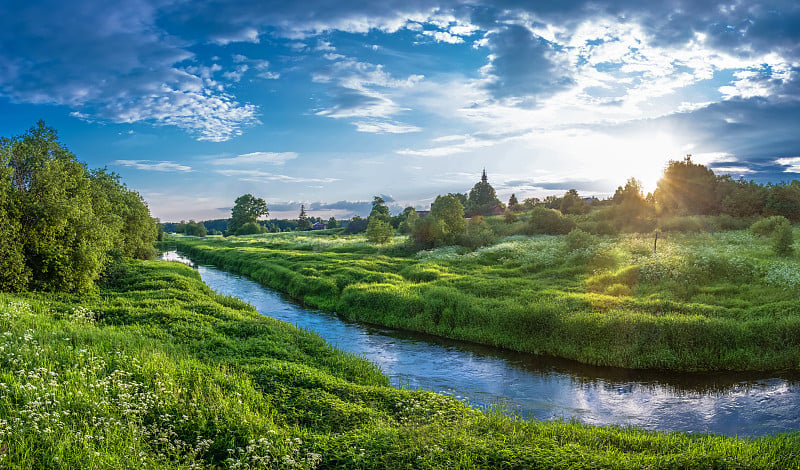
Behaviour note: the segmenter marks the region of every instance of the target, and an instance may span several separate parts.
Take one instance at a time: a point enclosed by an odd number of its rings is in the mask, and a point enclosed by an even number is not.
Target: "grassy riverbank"
[[[0,468],[330,468],[794,468],[800,465],[800,435],[795,434],[749,439],[650,432],[625,428],[598,428],[570,423],[525,421],[472,410],[456,400],[431,393],[395,390],[368,361],[336,351],[316,335],[261,316],[240,301],[212,293],[187,266],[163,262],[135,262],[118,274],[115,284],[90,295],[46,294],[0,295]]]
[[[682,370],[767,370],[800,369],[800,269],[796,257],[776,257],[769,241],[743,230],[712,234],[670,234],[660,238],[657,255],[653,253],[653,238],[570,236],[509,237],[496,244],[470,252],[452,246],[408,255],[399,239],[381,248],[366,243],[363,238],[310,233],[274,234],[235,239],[176,239],[171,243],[198,260],[245,275],[312,305],[356,320],[528,352],[568,358],[595,365]]]

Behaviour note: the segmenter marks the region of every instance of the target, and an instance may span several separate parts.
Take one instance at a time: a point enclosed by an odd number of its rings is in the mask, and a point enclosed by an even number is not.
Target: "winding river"
[[[428,390],[457,397],[478,408],[496,407],[521,416],[538,419],[574,419],[592,425],[630,425],[650,429],[682,431],[700,433],[707,432],[745,437],[800,430],[800,374],[715,373],[711,374],[687,374],[592,367],[570,361],[518,353],[430,336],[349,322],[334,315],[302,307],[283,296],[244,277],[203,265],[195,266],[204,282],[217,292],[237,297],[254,305],[260,313],[315,332],[339,349],[362,356],[377,364],[397,387]],[[192,263],[174,251],[163,254],[162,259]]]

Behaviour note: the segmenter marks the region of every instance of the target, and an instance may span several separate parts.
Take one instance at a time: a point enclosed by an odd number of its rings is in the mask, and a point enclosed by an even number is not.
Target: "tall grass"
[[[796,256],[777,257],[768,241],[743,230],[712,233],[663,233],[654,252],[653,238],[636,235],[600,237],[577,231],[565,236],[513,236],[474,251],[452,246],[407,255],[391,247],[383,249],[363,245],[363,238],[310,237],[285,234],[249,240],[176,241],[177,246],[195,259],[243,274],[315,306],[358,320],[539,354],[555,355],[595,365],[683,370],[771,370],[800,368],[800,270]]]
[[[566,422],[535,422],[472,410],[457,400],[427,392],[392,389],[374,365],[330,347],[316,335],[259,315],[243,302],[211,292],[189,268],[164,262],[136,262],[104,289],[83,297],[61,294],[0,295],[0,450],[0,468],[36,469],[363,468],[798,468],[800,439],[797,433],[754,439],[641,431],[633,428],[599,428]]]

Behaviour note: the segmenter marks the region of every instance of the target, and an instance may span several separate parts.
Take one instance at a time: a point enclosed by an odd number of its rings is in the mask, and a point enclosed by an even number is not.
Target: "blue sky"
[[[228,217],[234,198],[248,192],[266,200],[273,217],[296,218],[301,202],[314,215],[344,217],[368,212],[373,195],[383,195],[395,212],[408,205],[426,208],[437,194],[469,190],[485,167],[501,199],[539,197],[577,188],[582,194],[604,196],[633,176],[652,189],[667,161],[688,155],[722,173],[768,183],[795,179],[800,171],[800,7],[797,2],[669,2],[390,1],[345,2],[321,0],[290,2],[147,0],[109,2],[100,0],[40,1],[0,0],[0,136],[19,135],[41,118],[58,130],[65,145],[92,168],[107,166],[147,199],[153,215],[169,221]]]

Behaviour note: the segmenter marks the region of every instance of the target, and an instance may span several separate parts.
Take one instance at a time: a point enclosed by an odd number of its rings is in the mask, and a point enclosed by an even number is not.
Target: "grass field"
[[[527,352],[564,357],[595,365],[680,370],[800,370],[800,266],[796,257],[775,256],[769,240],[741,230],[713,233],[671,233],[660,236],[657,253],[653,253],[653,238],[634,235],[598,237],[578,232],[565,236],[512,236],[473,252],[454,246],[409,254],[400,236],[386,246],[369,245],[362,237],[304,232],[225,239],[174,238],[170,243],[199,261],[242,274],[314,306],[356,320]]]
[[[0,468],[26,469],[73,468],[185,469],[214,468],[797,468],[800,464],[800,436],[796,433],[753,439],[641,431],[629,428],[598,428],[573,423],[528,421],[473,410],[454,399],[427,392],[394,390],[373,364],[335,350],[316,335],[260,315],[241,301],[212,293],[189,267],[168,262],[135,262],[119,273],[114,283],[90,295],[44,294],[0,295]]]

